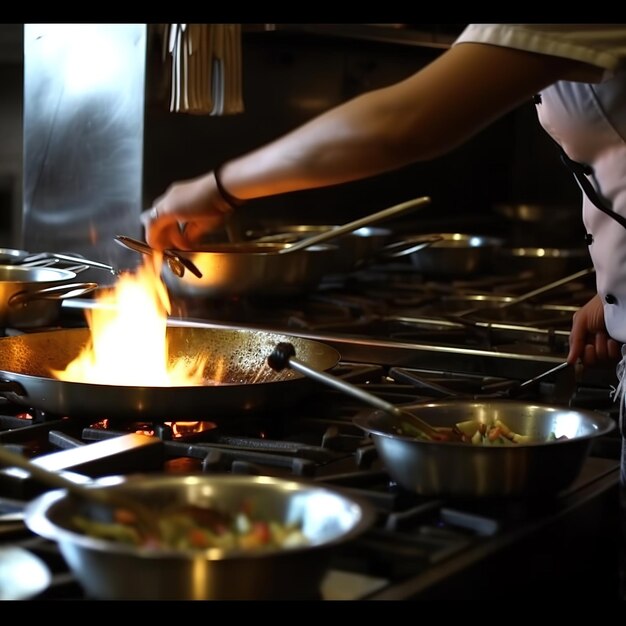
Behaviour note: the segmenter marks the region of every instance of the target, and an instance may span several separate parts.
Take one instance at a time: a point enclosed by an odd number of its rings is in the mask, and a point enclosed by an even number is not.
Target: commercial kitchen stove
[[[196,422],[123,422],[106,419],[90,424],[76,416],[47,415],[3,402],[0,408],[0,442],[48,466],[90,476],[151,472],[245,473],[295,477],[337,487],[369,500],[378,512],[374,527],[362,536],[336,550],[318,599],[375,600],[470,600],[485,597],[524,597],[541,592],[555,599],[577,598],[581,593],[598,600],[619,598],[618,515],[619,436],[616,432],[594,441],[591,453],[574,485],[553,497],[466,499],[422,497],[405,491],[390,479],[371,441],[351,420],[367,407],[325,386],[295,406],[238,417],[198,416]],[[510,307],[506,321],[477,315],[461,316],[443,305],[443,299],[458,293],[525,293],[537,280],[524,275],[429,283],[401,262],[327,279],[314,294],[287,301],[255,299],[215,303],[175,302],[171,326],[243,327],[276,330],[329,343],[341,353],[341,361],[332,372],[396,404],[407,404],[455,393],[476,395],[486,383],[529,378],[565,360],[570,315],[594,290],[588,277],[525,307],[521,317]],[[0,546],[16,546],[40,557],[53,573],[51,583],[33,599],[89,599],[67,568],[55,545],[31,534],[10,514],[41,489],[26,477],[6,470],[0,472],[0,499],[5,515],[0,524]],[[523,398],[604,412],[617,419],[611,395],[615,382],[612,370],[589,370],[576,379],[570,367],[526,389]],[[84,309],[97,306],[92,299],[66,301],[61,326],[80,325]]]

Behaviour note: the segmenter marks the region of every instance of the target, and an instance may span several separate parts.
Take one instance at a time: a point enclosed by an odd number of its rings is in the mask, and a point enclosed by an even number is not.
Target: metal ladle
[[[91,488],[85,485],[73,481],[61,474],[45,469],[22,456],[11,451],[0,444],[0,464],[10,467],[17,467],[26,471],[36,480],[52,488],[59,489],[64,489],[74,496],[99,505],[103,505],[109,509],[122,508],[134,514],[136,521],[135,526],[142,536],[157,538],[161,535],[157,525],[155,512],[150,510],[139,502],[132,500],[112,489]]]
[[[460,441],[462,436],[451,429],[442,430],[434,427],[415,415],[372,394],[346,381],[310,367],[301,361],[295,358],[295,348],[290,342],[279,342],[267,359],[268,365],[277,372],[288,367],[306,376],[358,399],[386,412],[393,417],[399,430],[403,430],[407,424],[422,433],[428,438],[437,441]]]

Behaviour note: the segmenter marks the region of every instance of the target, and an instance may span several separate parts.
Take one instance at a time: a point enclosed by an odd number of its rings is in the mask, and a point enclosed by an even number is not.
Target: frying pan
[[[578,476],[596,438],[610,433],[617,425],[612,418],[597,412],[564,406],[505,399],[470,401],[461,398],[409,405],[402,407],[436,427],[451,427],[460,421],[471,420],[491,424],[495,418],[502,420],[514,432],[531,435],[534,441],[526,444],[482,446],[465,443],[427,441],[398,433],[393,418],[381,411],[368,411],[357,415],[353,421],[371,437],[383,463],[392,478],[401,486],[420,495],[445,495],[464,498],[481,497],[520,497],[553,495],[569,486]],[[550,432],[564,439],[549,441]]]
[[[190,420],[209,420],[232,415],[291,406],[310,390],[313,383],[300,374],[289,370],[275,372],[264,362],[277,343],[284,341],[293,343],[301,359],[317,369],[329,370],[339,362],[340,354],[333,348],[320,342],[272,333],[242,329],[168,328],[167,332],[171,358],[186,357],[192,360],[198,353],[210,355],[204,373],[207,380],[215,379],[223,366],[222,382],[203,386],[143,387],[61,381],[52,376],[51,371],[64,369],[90,340],[90,329],[79,328],[50,331],[0,338],[0,393],[10,400],[28,408],[39,409],[54,415],[98,420],[106,418],[159,421]],[[126,357],[121,351],[120,360]]]
[[[327,243],[362,227],[396,216],[429,204],[430,198],[426,196],[412,199],[351,222],[292,243],[278,242],[238,242],[203,244],[192,250],[166,250],[166,254],[175,254],[179,259],[183,258],[199,270],[200,276],[187,272],[172,271],[171,263],[162,266],[162,278],[172,296],[185,298],[259,295],[264,296],[281,296],[300,295],[316,287],[327,274],[336,272],[339,261],[338,247]],[[133,244],[126,236],[117,240],[124,245]],[[136,246],[130,245],[131,249],[139,250]]]
[[[294,358],[295,348],[288,345],[278,345],[268,358],[269,365],[280,370],[284,367],[295,368],[311,378],[378,407],[377,411],[361,412],[352,421],[370,436],[383,464],[391,477],[401,486],[420,495],[446,495],[465,498],[477,497],[534,496],[553,494],[567,487],[576,479],[590,451],[593,439],[615,430],[616,422],[612,418],[593,411],[579,410],[564,406],[495,398],[487,399],[453,399],[397,406],[328,374],[317,372]],[[437,429],[451,429],[460,422],[469,420],[487,425],[502,421],[514,432],[530,436],[531,441],[509,445],[476,445],[462,442],[455,436],[438,436]],[[548,375],[568,365],[564,363],[544,373]],[[413,436],[416,431],[427,433],[427,438]],[[531,384],[540,377],[522,383]]]

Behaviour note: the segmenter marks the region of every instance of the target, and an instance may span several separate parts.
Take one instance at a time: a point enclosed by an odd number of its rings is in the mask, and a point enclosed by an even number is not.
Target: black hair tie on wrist
[[[237,198],[229,193],[224,187],[221,181],[221,171],[223,166],[221,165],[214,170],[214,176],[216,185],[219,192],[223,199],[233,210],[238,207],[242,205],[246,202],[244,199]]]

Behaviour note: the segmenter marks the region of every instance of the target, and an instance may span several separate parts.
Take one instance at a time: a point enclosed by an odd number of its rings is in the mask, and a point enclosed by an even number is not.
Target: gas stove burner
[[[162,440],[188,440],[198,437],[202,437],[205,433],[218,427],[216,423],[207,421],[187,421],[141,422],[121,422],[117,420],[106,419],[95,423],[91,426],[94,430],[111,431],[119,431],[129,433],[136,433],[148,436],[155,436]]]
[[[322,600],[339,594],[350,601],[368,598],[396,599],[449,597],[452,581],[446,571],[454,570],[464,589],[472,589],[488,554],[497,561],[500,572],[514,558],[517,568],[527,571],[529,552],[515,537],[527,536],[542,546],[555,539],[550,530],[555,523],[570,520],[568,535],[578,537],[581,545],[595,546],[585,558],[585,569],[578,568],[573,580],[588,587],[596,583],[597,571],[608,572],[603,554],[589,537],[611,537],[606,503],[617,501],[618,451],[613,444],[620,439],[603,441],[586,463],[579,480],[567,492],[547,502],[511,501],[474,502],[422,496],[409,492],[391,480],[371,440],[353,421],[356,415],[372,410],[339,392],[322,387],[293,408],[208,422],[149,422],[101,420],[88,425],[76,418],[35,420],[19,413],[0,416],[0,444],[8,445],[46,467],[90,477],[151,472],[174,474],[247,474],[293,478],[341,489],[369,502],[378,510],[378,525],[361,539],[333,551],[329,580],[338,585],[329,596],[330,582],[323,587]],[[469,395],[506,377],[427,368],[389,367],[373,363],[341,361],[333,372],[396,405],[413,404],[439,398],[444,394]],[[48,593],[55,597],[89,600],[78,583],[69,578],[53,546],[39,544],[21,528],[21,535],[4,534],[2,540],[44,554],[56,575]],[[27,477],[0,471],[0,502],[28,500],[41,492]],[[580,385],[571,393],[571,402],[590,403],[597,409],[608,410],[612,400],[595,387]],[[558,390],[554,380],[530,389],[531,398],[544,400],[556,397]],[[553,582],[566,576],[568,589],[572,583],[569,569],[558,568],[559,556],[548,574]],[[601,512],[590,527],[589,509]],[[592,582],[589,577],[589,563],[597,563]],[[597,593],[607,595],[606,583]],[[500,545],[511,546],[504,554]]]

